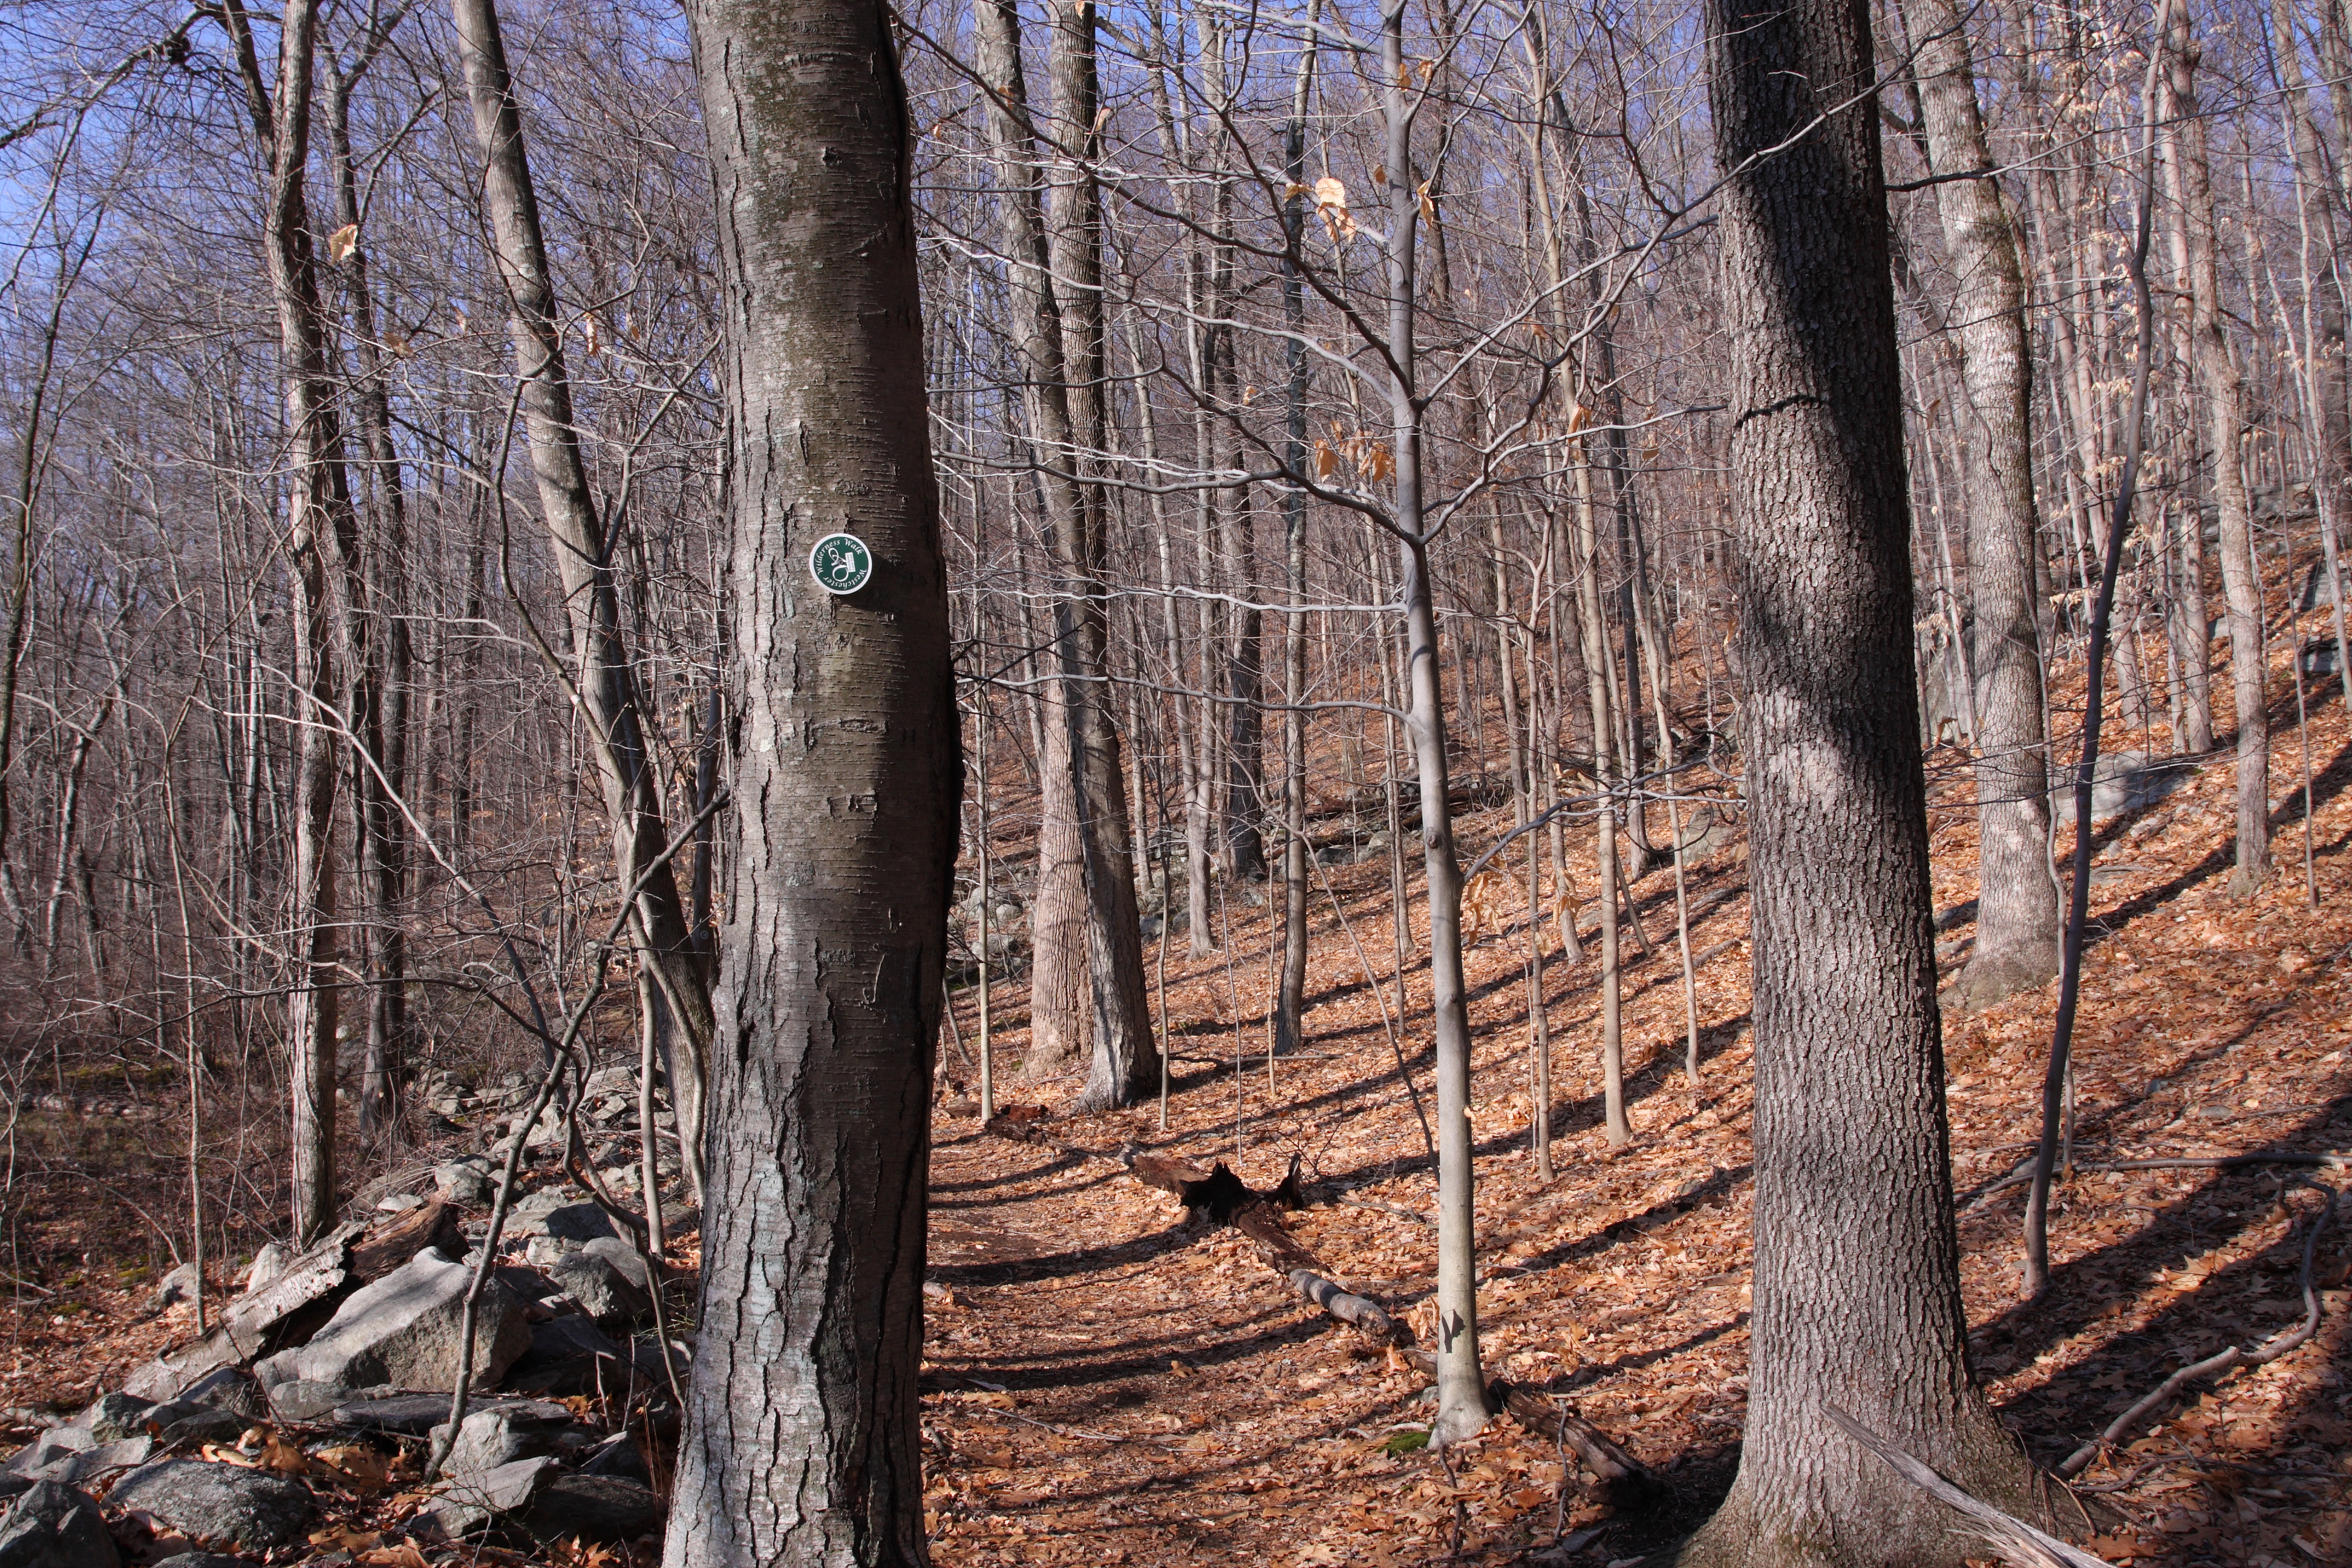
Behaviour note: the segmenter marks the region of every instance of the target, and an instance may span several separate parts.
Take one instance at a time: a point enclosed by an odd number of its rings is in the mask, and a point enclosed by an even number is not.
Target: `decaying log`
[[[187,1347],[141,1368],[124,1386],[134,1397],[163,1401],[219,1367],[249,1363],[304,1340],[330,1319],[346,1296],[411,1261],[424,1247],[436,1247],[454,1259],[468,1249],[455,1210],[436,1199],[407,1212],[371,1233],[363,1221],[346,1222],[264,1284],[230,1302],[208,1333]]]
[[[989,1130],[1013,1141],[1045,1145],[1070,1154],[1120,1163],[1140,1182],[1177,1198],[1195,1217],[1233,1226],[1252,1243],[1263,1259],[1303,1297],[1339,1320],[1380,1341],[1418,1369],[1434,1376],[1434,1355],[1418,1345],[1412,1327],[1367,1297],[1349,1291],[1330,1279],[1331,1271],[1289,1232],[1281,1213],[1308,1206],[1296,1156],[1280,1184],[1265,1193],[1250,1188],[1222,1162],[1208,1169],[1176,1157],[1128,1147],[1113,1153],[1055,1142],[1027,1120],[992,1122]],[[1661,1483],[1600,1430],[1557,1401],[1498,1380],[1488,1384],[1488,1406],[1575,1454],[1605,1495],[1621,1503],[1661,1492]]]

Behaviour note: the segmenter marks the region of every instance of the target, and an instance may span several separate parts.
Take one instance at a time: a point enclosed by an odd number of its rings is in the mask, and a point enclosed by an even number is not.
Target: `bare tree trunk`
[[[396,1114],[397,1080],[406,1058],[406,931],[402,910],[405,876],[405,819],[395,804],[405,778],[411,647],[402,588],[408,567],[405,506],[400,459],[394,443],[349,132],[350,95],[386,33],[381,26],[371,35],[356,68],[347,73],[329,52],[329,137],[345,293],[352,310],[358,379],[352,400],[367,468],[374,525],[373,540],[363,542],[354,596],[364,592],[367,603],[347,606],[355,625],[344,639],[352,650],[353,816],[358,879],[367,912],[370,986],[358,1122],[362,1135],[380,1133]]]
[[[1417,765],[1428,911],[1438,1121],[1437,1409],[1429,1429],[1433,1445],[1465,1440],[1484,1429],[1487,1417],[1477,1326],[1473,1148],[1470,1118],[1470,1042],[1461,940],[1461,876],[1451,826],[1446,728],[1423,498],[1422,402],[1412,379],[1416,372],[1417,294],[1414,242],[1420,198],[1408,180],[1392,180],[1388,215],[1386,314],[1390,416],[1394,447],[1393,524],[1400,533],[1410,735]],[[1403,47],[1403,7],[1385,11],[1381,33],[1388,167],[1410,169],[1416,94]]]
[[[2032,471],[2032,368],[2024,314],[2024,281],[2015,231],[1994,178],[1951,178],[1994,166],[1977,96],[1965,17],[1957,0],[1913,0],[1921,116],[1932,172],[1947,250],[1960,282],[1956,309],[1965,392],[1974,417],[1956,420],[1967,451],[1969,588],[1972,604],[1980,888],[1974,951],[1954,993],[1957,1005],[1972,1009],[2047,983],[2057,972],[2059,923],[2056,892],[2048,869],[2050,820],[2033,556],[2038,526]]]
[[[282,16],[279,61],[274,90],[265,84],[247,16],[237,0],[224,7],[254,124],[270,159],[264,247],[278,313],[289,435],[288,548],[297,603],[292,621],[296,695],[291,924],[298,972],[291,993],[288,1035],[291,1057],[293,1233],[305,1244],[331,1228],[336,1214],[336,1105],[339,935],[333,833],[341,691],[337,674],[334,594],[353,542],[354,531],[304,191],[314,97],[315,0],[292,0]]]
[[[2190,308],[2189,345],[2205,396],[2236,712],[2237,835],[2231,891],[2242,898],[2258,890],[2269,868],[2268,729],[2263,616],[2241,440],[2245,425],[2243,378],[2231,355],[2222,321],[2216,222],[2205,122],[2200,116],[2193,75],[2201,51],[2184,7],[2173,13],[2168,66],[2172,108],[2168,134],[2185,234],[2185,268]]]
[[[697,1194],[703,1193],[705,1121],[702,1106],[713,1027],[712,1005],[672,867],[664,857],[667,833],[636,679],[624,632],[611,545],[590,485],[574,416],[553,285],[494,0],[452,0],[478,143],[484,160],[483,197],[509,304],[522,406],[541,500],[571,618],[578,700],[595,742],[621,885],[643,887],[630,927],[639,963],[651,969],[679,1030],[670,1065],[671,1090],[685,1169]]]
[[[732,457],[730,796],[737,837],[725,906],[719,1025],[730,1048],[714,1053],[702,1314],[664,1558],[667,1568],[742,1568],[782,1563],[908,1568],[926,1564],[919,1411],[929,1099],[959,821],[960,761],[944,571],[925,400],[909,127],[887,6],[864,0],[699,0],[690,14],[716,190]],[[818,537],[853,524],[874,555],[873,581],[846,599],[817,591],[804,563]]]
[[[1276,1049],[1285,1054],[1302,1046],[1307,956],[1308,854],[1305,826],[1307,716],[1297,708],[1307,700],[1306,616],[1306,492],[1294,483],[1285,487],[1283,500],[1289,614],[1284,617],[1285,697],[1291,709],[1283,715],[1283,879],[1282,950],[1276,1016]],[[1286,348],[1286,467],[1295,475],[1306,470],[1306,403],[1309,379],[1305,342],[1305,286],[1297,253],[1305,233],[1307,211],[1306,135],[1317,54],[1317,35],[1309,32],[1301,47],[1285,143],[1286,176],[1290,193],[1283,208],[1286,248],[1282,267]],[[1309,0],[1308,27],[1319,21],[1322,0]]]
[[[1910,540],[1898,360],[1867,7],[1852,0],[1710,0],[1706,16],[1712,117],[1722,169],[1723,299],[1733,357],[1728,398],[1746,698],[1740,733],[1751,815],[1757,1194],[1750,1410],[1737,1479],[1717,1514],[1677,1554],[1682,1564],[1958,1565],[1972,1550],[1828,1424],[1825,1408],[1841,1406],[1978,1495],[2027,1517],[2040,1516],[2030,1464],[1971,1385],[1948,1161],[1923,780],[1914,682]]]

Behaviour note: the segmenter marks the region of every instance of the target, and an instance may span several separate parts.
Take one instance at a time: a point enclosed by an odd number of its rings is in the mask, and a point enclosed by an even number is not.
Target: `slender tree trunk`
[[[335,591],[343,579],[354,531],[305,192],[314,94],[317,12],[314,0],[292,0],[281,17],[280,52],[275,89],[265,85],[245,10],[233,0],[224,8],[253,121],[270,159],[263,246],[278,314],[289,431],[287,545],[295,594],[292,636],[296,693],[290,921],[297,971],[290,996],[288,1035],[291,1057],[293,1232],[299,1244],[313,1240],[332,1226],[336,1214],[336,1090],[340,943],[333,831],[341,690],[337,670]]]
[[[630,927],[639,963],[651,969],[680,1031],[670,1065],[672,1097],[686,1171],[697,1194],[703,1193],[705,1119],[701,1109],[714,1026],[711,1002],[671,863],[663,858],[667,835],[644,710],[625,639],[610,539],[591,489],[575,422],[553,285],[494,0],[452,0],[478,145],[483,158],[483,197],[509,300],[524,416],[545,525],[550,532],[569,611],[582,715],[593,731],[621,884],[643,887]]]
[[[1717,165],[1733,172],[1721,199],[1734,500],[1746,698],[1740,731],[1751,816],[1757,1183],[1751,1409],[1732,1492],[1677,1559],[1684,1564],[1958,1564],[1975,1552],[1880,1462],[1836,1433],[1824,1410],[1839,1406],[1962,1486],[2011,1512],[2040,1518],[2030,1465],[1971,1384],[1949,1175],[1912,637],[1913,601],[1899,374],[1868,10],[1860,0],[1710,0],[1706,19]]]
[[[2200,115],[2193,75],[2201,51],[2184,7],[2175,12],[2170,41],[2171,150],[2186,239],[2185,257],[2189,308],[2189,342],[2205,399],[2236,712],[2237,835],[2231,891],[2242,898],[2259,889],[2269,868],[2268,728],[2262,604],[2254,561],[2252,520],[2241,443],[2246,425],[2243,377],[2232,357],[2223,325],[2215,209],[2205,123]]]
[[[783,1563],[918,1568],[926,1562],[919,1400],[930,1088],[959,820],[960,766],[946,592],[924,392],[909,121],[887,6],[863,0],[700,0],[689,13],[714,171],[732,462],[730,603],[734,692],[728,751],[735,837],[721,943],[719,1028],[729,1048],[714,1054],[702,1313],[664,1559],[667,1568],[745,1568]],[[876,564],[870,585],[845,599],[817,591],[805,563],[818,537],[845,528],[866,540]]]
[[[1284,617],[1285,697],[1291,709],[1283,715],[1283,881],[1282,952],[1276,1017],[1276,1048],[1286,1054],[1301,1047],[1308,950],[1308,846],[1306,837],[1306,715],[1297,709],[1307,699],[1305,601],[1307,493],[1295,484],[1284,487],[1283,501],[1289,614]],[[1297,253],[1305,234],[1307,212],[1307,126],[1317,53],[1316,35],[1309,31],[1301,46],[1285,142],[1286,175],[1290,193],[1283,211],[1286,246],[1282,269],[1286,348],[1286,467],[1296,475],[1307,469],[1306,405],[1309,378],[1305,342],[1306,292]],[[1319,21],[1322,0],[1309,0],[1308,27]]]
[[[1965,16],[1957,0],[1910,0],[1916,22],[1919,104],[1932,172],[1946,181],[1935,188],[1947,250],[1960,284],[1955,306],[1966,396],[1975,417],[1956,420],[1967,452],[1969,585],[1974,611],[1974,699],[1978,750],[1976,783],[1979,826],[1979,897],[1974,952],[1956,987],[1955,1003],[1970,1009],[2045,984],[2058,970],[2059,912],[2048,860],[2050,823],[2033,559],[2038,526],[2032,470],[2032,367],[2024,313],[2024,281],[2015,231],[1996,180],[1949,177],[1994,166],[1977,95]]]
[[[1391,181],[1387,250],[1386,348],[1390,369],[1389,408],[1394,448],[1393,524],[1400,532],[1410,737],[1417,768],[1428,910],[1438,1119],[1437,1407],[1430,1441],[1443,1447],[1482,1431],[1487,1418],[1477,1323],[1469,1032],[1461,939],[1461,876],[1451,826],[1446,728],[1423,491],[1423,403],[1414,384],[1418,303],[1414,241],[1420,199],[1408,181]],[[1403,7],[1399,4],[1384,13],[1381,37],[1388,167],[1410,169],[1416,94],[1403,48]]]
[[[403,911],[406,863],[406,823],[394,800],[404,786],[412,651],[402,583],[408,569],[405,504],[400,459],[394,442],[349,132],[349,99],[358,78],[346,74],[330,55],[328,128],[339,225],[347,237],[340,264],[352,316],[353,351],[360,376],[352,399],[370,482],[363,489],[373,501],[373,537],[362,544],[361,586],[367,602],[349,607],[356,626],[345,637],[354,658],[352,707],[354,721],[353,814],[360,889],[366,907],[370,952],[367,1026],[359,1107],[360,1132],[376,1134],[391,1125],[396,1111],[397,1081],[406,1056],[406,930]]]

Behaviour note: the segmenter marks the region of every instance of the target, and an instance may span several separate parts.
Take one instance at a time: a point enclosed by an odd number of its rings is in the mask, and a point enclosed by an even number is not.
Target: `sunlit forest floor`
[[[1422,1375],[1297,1299],[1233,1231],[1186,1229],[1181,1209],[1109,1160],[993,1136],[978,1124],[970,1087],[978,1016],[964,989],[936,1128],[930,1272],[952,1295],[931,1304],[923,1387],[933,1552],[941,1563],[1415,1565],[1437,1560],[1612,1563],[1633,1558],[1702,1519],[1736,1468],[1747,1376],[1750,1100],[1745,838],[1737,833],[1691,869],[1703,1079],[1687,1079],[1671,874],[1654,871],[1636,887],[1654,955],[1627,942],[1625,1035],[1633,1142],[1613,1152],[1602,1138],[1594,967],[1546,949],[1556,1175],[1539,1182],[1531,1152],[1525,916],[1472,947],[1483,1329],[1491,1373],[1567,1400],[1667,1483],[1666,1501],[1613,1511],[1574,1485],[1575,1458],[1500,1417],[1486,1437],[1437,1456],[1397,1440],[1427,1418]],[[2320,908],[2306,905],[2301,751],[2284,637],[2273,672],[2275,874],[2251,900],[2228,896],[2234,788],[2225,710],[2221,750],[2180,763],[2176,788],[2099,825],[2077,1056],[2074,1152],[2078,1164],[2352,1149],[2344,1045],[2352,1037],[2352,736],[2332,684],[2312,688],[2310,846]],[[2290,1179],[2341,1180],[2338,1171],[2263,1165],[2077,1173],[2059,1191],[2051,1233],[2057,1287],[2043,1305],[2020,1305],[2021,1184],[1996,1188],[2031,1150],[2056,988],[1946,1023],[1954,1171],[1976,1365],[2003,1415],[2039,1460],[2053,1466],[2182,1363],[2298,1322],[2301,1239],[2319,1200]],[[1164,1131],[1155,1105],[1093,1119],[1063,1115],[1076,1079],[1023,1080],[1023,990],[999,982],[992,1022],[1001,1102],[1045,1107],[1050,1138],[1074,1149],[1161,1148],[1273,1186],[1294,1156],[1327,1198],[1291,1223],[1344,1284],[1410,1316],[1433,1286],[1433,1166],[1398,1060],[1429,1099],[1427,971],[1409,967],[1397,1017],[1384,858],[1318,873],[1304,1051],[1267,1062],[1268,909],[1233,896],[1221,952],[1192,959],[1179,931],[1167,948],[1166,1004],[1176,1058]],[[2315,1341],[2270,1366],[2200,1384],[2081,1478],[2116,1514],[2093,1550],[2142,1564],[2352,1562],[2352,1391],[2343,1375],[2351,1222],[2318,1250],[2325,1319]],[[25,1404],[86,1400],[185,1326],[183,1308],[150,1321],[97,1249],[86,1276],[56,1276],[3,1319],[7,1398]],[[1939,949],[1948,979],[1967,957],[1977,844],[1966,758],[1948,747],[1929,755]],[[30,1223],[53,1258],[90,1215],[66,1199],[37,1203]],[[1465,819],[1460,838],[1475,853],[1508,829],[1507,807]],[[2053,688],[2062,712],[2078,662]]]

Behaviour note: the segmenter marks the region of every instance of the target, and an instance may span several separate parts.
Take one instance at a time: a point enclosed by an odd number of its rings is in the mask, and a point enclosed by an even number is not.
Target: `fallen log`
[[[1066,1153],[1122,1163],[1139,1182],[1176,1197],[1196,1220],[1231,1226],[1251,1242],[1264,1261],[1306,1299],[1334,1317],[1381,1342],[1418,1370],[1434,1377],[1435,1357],[1418,1344],[1412,1328],[1370,1298],[1349,1291],[1333,1280],[1330,1270],[1288,1231],[1281,1213],[1308,1206],[1295,1155],[1283,1181],[1268,1192],[1253,1190],[1220,1161],[1210,1170],[1177,1157],[1126,1147],[1113,1153],[1057,1142],[1045,1135],[1034,1121],[991,1123],[990,1130],[1010,1140],[1054,1147]],[[1489,1410],[1511,1415],[1521,1426],[1574,1453],[1612,1501],[1626,1503],[1664,1493],[1661,1483],[1599,1429],[1566,1407],[1564,1402],[1497,1380],[1486,1386]]]
[[[435,1246],[455,1258],[467,1250],[456,1210],[436,1199],[408,1211],[371,1233],[363,1221],[349,1221],[254,1289],[228,1303],[206,1336],[136,1371],[124,1386],[134,1397],[162,1401],[222,1366],[247,1364],[305,1340],[328,1321],[346,1296],[411,1261],[420,1250]]]

